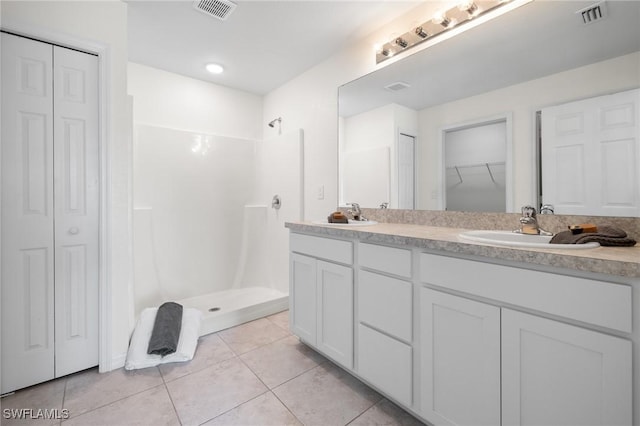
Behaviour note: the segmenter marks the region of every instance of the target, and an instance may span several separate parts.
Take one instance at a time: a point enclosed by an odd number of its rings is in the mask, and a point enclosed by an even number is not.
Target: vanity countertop
[[[458,254],[486,257],[509,261],[528,263],[631,278],[640,278],[640,244],[633,247],[602,247],[580,250],[561,250],[550,248],[526,248],[504,247],[461,240],[457,235],[470,229],[440,227],[410,224],[388,223],[379,223],[375,225],[349,228],[330,225],[321,225],[308,222],[288,222],[284,225],[293,231],[318,234],[332,237],[353,238],[366,242],[383,244],[404,245]]]

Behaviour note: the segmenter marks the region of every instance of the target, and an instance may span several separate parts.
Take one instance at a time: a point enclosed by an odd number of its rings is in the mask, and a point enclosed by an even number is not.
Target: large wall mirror
[[[535,0],[504,15],[406,57],[339,88],[339,203],[359,202],[363,207],[377,208],[387,202],[390,208],[517,212],[523,204],[556,203],[556,213],[621,216],[637,216],[640,211],[640,146],[638,140],[640,113],[640,1],[600,1],[603,17],[585,25],[578,11],[596,2]],[[616,130],[605,134],[603,128]]]

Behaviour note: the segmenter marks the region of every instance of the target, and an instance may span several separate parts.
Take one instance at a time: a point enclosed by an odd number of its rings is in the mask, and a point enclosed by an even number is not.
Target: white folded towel
[[[130,343],[125,364],[125,370],[131,370],[152,367],[161,364],[175,362],[182,362],[191,360],[194,356],[198,341],[202,314],[200,310],[192,308],[187,308],[183,309],[183,313],[181,330],[176,352],[166,356],[147,354],[147,349],[152,332],[156,315],[158,308],[147,308],[141,313],[133,333]]]

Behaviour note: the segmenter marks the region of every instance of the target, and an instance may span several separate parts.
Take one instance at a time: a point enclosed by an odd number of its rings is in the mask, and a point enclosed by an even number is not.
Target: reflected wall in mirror
[[[385,201],[392,208],[401,208],[401,201],[411,198],[416,209],[474,210],[474,206],[446,204],[446,191],[451,162],[447,159],[444,141],[445,131],[465,123],[489,122],[499,116],[510,116],[512,124],[507,132],[511,142],[511,150],[505,149],[505,212],[518,212],[522,205],[540,203],[540,178],[537,119],[537,112],[555,106],[575,101],[623,92],[640,87],[640,1],[606,1],[606,18],[586,25],[575,12],[591,5],[593,1],[543,1],[537,0],[491,21],[411,55],[341,87],[339,93],[340,203],[358,202],[364,207],[376,208]],[[626,162],[625,181],[633,182],[633,187],[620,192],[631,193],[635,206],[622,215],[638,216],[640,197],[640,148],[636,131],[633,142],[624,146],[618,145],[616,155],[621,158],[623,150],[632,150],[631,161]],[[589,175],[594,154],[586,154],[582,164],[582,177]],[[409,135],[415,139],[413,151],[401,148],[401,135]],[[640,107],[626,113],[637,124],[640,119]],[[413,167],[407,167],[407,152],[414,154]],[[618,186],[603,184],[598,191],[610,191]],[[579,214],[606,214],[585,208]],[[564,173],[562,179],[569,179],[577,173]],[[575,186],[589,189],[589,184],[582,182]],[[484,143],[481,136],[475,142],[479,148]]]

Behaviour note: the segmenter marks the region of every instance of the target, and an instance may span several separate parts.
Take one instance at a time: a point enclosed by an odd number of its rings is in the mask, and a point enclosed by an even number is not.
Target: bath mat
[[[159,355],[147,354],[147,349],[152,332],[158,308],[147,308],[141,313],[133,333],[130,343],[125,364],[125,370],[131,370],[152,367],[161,364],[175,362],[183,362],[191,360],[194,356],[198,341],[202,314],[200,310],[192,308],[183,308],[183,314],[180,335],[176,352],[163,357]]]

